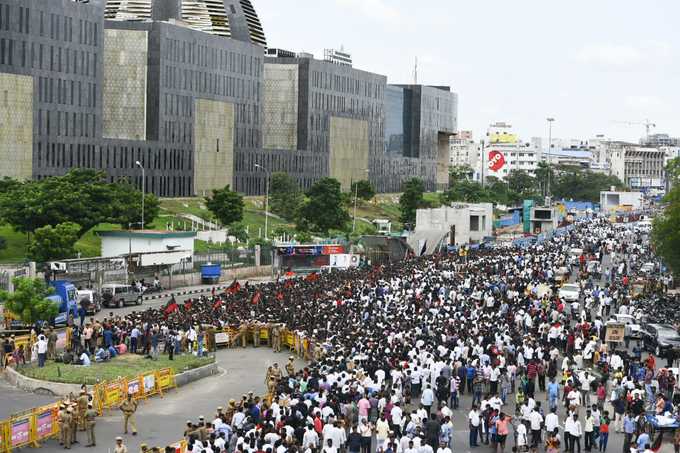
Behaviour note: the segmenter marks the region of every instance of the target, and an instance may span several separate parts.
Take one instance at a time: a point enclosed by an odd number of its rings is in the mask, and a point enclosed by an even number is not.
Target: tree
[[[7,246],[7,242],[5,238],[1,236],[0,237],[0,250],[2,250],[6,248]]]
[[[361,180],[353,183],[352,182],[351,189],[352,200],[356,194],[357,199],[358,198],[366,201],[370,200],[374,197],[376,193],[374,188],[370,181],[366,180]]]
[[[242,196],[236,192],[231,190],[228,184],[224,188],[212,190],[212,197],[205,197],[206,206],[223,225],[229,225],[235,222],[240,222],[243,218],[244,204]]]
[[[0,291],[0,301],[4,301],[6,309],[18,317],[26,324],[32,324],[38,321],[48,321],[55,317],[58,313],[59,308],[57,304],[47,298],[54,290],[47,285],[43,279],[37,278],[17,277],[13,279],[14,292]]]
[[[309,229],[323,233],[327,233],[331,228],[344,229],[349,220],[349,216],[342,206],[342,195],[340,182],[333,178],[326,177],[319,180],[311,187],[307,193],[308,199],[300,210],[300,218],[305,229]]]
[[[663,259],[675,276],[680,276],[680,167],[680,158],[676,158],[668,162],[666,169],[668,177],[674,186],[664,198],[664,200],[667,204],[662,214],[656,217],[653,223],[652,240],[657,252]]]
[[[69,222],[77,223],[81,227],[79,231],[80,236],[100,223],[106,222],[125,224],[140,220],[141,191],[137,190],[126,181],[108,183],[106,173],[87,169],[75,169],[63,176],[52,177],[37,181],[13,182],[2,180],[0,187],[5,192],[0,197],[0,217],[17,231],[30,233],[41,227]],[[159,206],[156,197],[150,194],[145,199],[145,221],[150,224],[158,213]]]
[[[281,216],[286,219],[291,220],[295,219],[296,215],[304,200],[304,197],[296,180],[286,173],[281,172],[277,172],[272,174],[269,192],[269,208],[272,212]]]
[[[416,219],[416,211],[425,205],[424,196],[424,185],[422,180],[418,178],[413,178],[403,183],[403,193],[399,199],[399,203],[401,214],[400,219],[403,224],[414,224]]]
[[[111,187],[113,208],[111,222],[120,224],[123,229],[128,228],[129,225],[137,223],[141,221],[141,192],[125,180]],[[158,215],[160,211],[160,201],[153,193],[146,193],[144,196],[144,217],[145,227],[151,224]]]
[[[601,191],[608,190],[613,186],[620,188],[624,187],[623,183],[615,176],[598,173],[572,166],[558,166],[556,176],[552,183],[551,191],[555,198],[583,201],[599,202]]]
[[[514,169],[509,172],[509,173],[505,180],[507,183],[510,190],[523,195],[526,194],[534,194],[537,190],[537,179],[524,170]]]
[[[73,258],[77,255],[74,247],[79,238],[80,225],[72,222],[66,222],[56,225],[55,227],[49,226],[42,227],[35,230],[34,235],[28,247],[28,254],[31,259],[38,262],[45,262],[58,259],[64,259]]]
[[[228,230],[229,235],[236,237],[237,241],[241,243],[247,243],[248,239],[248,234],[245,225],[241,222],[235,222],[230,224]]]
[[[449,185],[452,186],[456,184],[457,182],[468,179],[471,177],[474,172],[469,165],[455,165],[449,167]]]

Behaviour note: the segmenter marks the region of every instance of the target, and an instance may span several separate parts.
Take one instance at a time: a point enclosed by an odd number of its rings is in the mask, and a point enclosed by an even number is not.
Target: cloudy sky
[[[641,122],[648,118],[657,124],[656,131],[680,136],[680,61],[678,57],[680,41],[677,19],[680,15],[680,0],[571,0],[567,1],[535,0],[252,0],[262,21],[270,46],[314,53],[317,58],[322,57],[324,48],[344,46],[353,56],[355,67],[387,75],[390,83],[410,83],[413,79],[414,59],[418,57],[419,83],[449,85],[459,94],[459,129],[472,129],[478,138],[492,121],[507,121],[524,138],[547,135],[546,116],[555,116],[553,137],[588,138],[600,133],[612,138],[636,140],[644,134],[644,126],[620,124],[616,121]]]

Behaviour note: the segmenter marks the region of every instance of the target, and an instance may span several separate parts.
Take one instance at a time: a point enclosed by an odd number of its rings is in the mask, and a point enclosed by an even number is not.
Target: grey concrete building
[[[269,53],[277,58],[266,58],[264,73],[263,142],[265,150],[276,150],[277,155],[285,155],[284,151],[310,152],[315,162],[310,166],[315,172],[306,174],[299,181],[304,189],[321,177],[330,176],[339,180],[344,189],[348,189],[353,181],[369,178],[380,192],[400,191],[402,182],[412,177],[421,177],[429,190],[445,187],[448,181],[449,137],[456,131],[457,115],[457,96],[447,87],[433,87],[417,85],[388,85],[386,77],[347,66],[313,59],[309,56],[290,57],[290,52],[278,51]],[[265,173],[251,166],[251,177],[267,177]],[[267,168],[268,172],[289,170],[285,168]]]
[[[21,178],[40,178],[62,174],[75,166],[104,170],[111,180],[127,178],[141,188],[141,170],[135,165],[138,160],[146,170],[146,190],[162,196],[188,196],[233,183],[234,151],[261,148],[260,112],[262,71],[264,48],[260,45],[197,31],[178,21],[104,21],[104,5],[99,1],[84,3],[67,0],[0,0],[0,157],[7,165],[1,166],[0,175]]]

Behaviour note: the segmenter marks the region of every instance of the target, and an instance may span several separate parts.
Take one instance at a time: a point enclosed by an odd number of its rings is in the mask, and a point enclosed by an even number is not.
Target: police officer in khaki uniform
[[[62,436],[61,437],[62,443],[65,449],[70,449],[72,442],[72,434],[71,430],[73,421],[72,412],[70,408],[66,408],[63,413],[61,420],[61,430]]]
[[[74,401],[67,410],[67,412],[70,411],[71,415],[70,429],[71,439],[71,444],[79,443],[77,439],[78,425],[78,410],[77,405]]]
[[[78,431],[85,431],[86,429],[85,416],[88,406],[89,399],[85,390],[82,390],[77,400],[78,420]]]
[[[142,443],[140,446],[140,453],[147,453],[151,451],[146,443]]]
[[[114,448],[114,453],[128,453],[128,451],[127,447],[123,444],[123,440],[122,437],[118,436],[117,438],[116,436],[116,445]]]
[[[295,357],[291,355],[285,368],[288,376],[289,377],[291,378],[295,376],[294,358]]]
[[[96,446],[95,428],[97,412],[94,409],[92,403],[89,403],[87,409],[85,413],[85,424],[88,440],[87,447]]]
[[[66,411],[66,406],[62,403],[59,408],[57,415],[57,423],[59,431],[60,437],[59,445],[65,445],[65,435],[66,431],[64,430]]]
[[[250,326],[246,323],[242,323],[240,327],[239,328],[239,332],[238,336],[239,336],[241,342],[241,346],[244,348],[247,347],[247,338],[249,327]]]
[[[123,413],[124,417],[124,433],[127,434],[128,432],[128,424],[130,424],[132,431],[132,435],[137,435],[137,429],[134,414],[137,408],[137,402],[133,400],[132,395],[128,394],[126,400],[121,404],[120,408]]]
[[[255,322],[254,322],[251,327],[253,342],[254,347],[259,347],[260,343],[260,333],[261,327],[259,323]]]
[[[272,347],[275,353],[276,352],[280,352],[281,350],[281,330],[280,325],[276,324],[272,327]]]

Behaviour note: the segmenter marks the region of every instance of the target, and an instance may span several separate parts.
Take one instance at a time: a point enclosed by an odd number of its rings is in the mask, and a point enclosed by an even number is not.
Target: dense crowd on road
[[[671,347],[661,355],[644,352],[640,341],[606,342],[607,321],[616,314],[678,325],[680,300],[667,292],[673,285],[672,278],[657,268],[645,274],[643,295],[634,291],[644,263],[655,262],[645,233],[611,223],[602,217],[577,222],[567,233],[524,248],[500,248],[409,259],[393,264],[241,287],[233,283],[226,292],[121,316],[114,315],[73,328],[68,345],[74,356],[89,355],[103,361],[118,353],[175,354],[194,351],[199,354],[215,349],[215,329],[237,327],[245,345],[249,330],[284,327],[308,339],[318,351],[304,369],[271,367],[266,376],[270,398],[248,395],[226,401],[213,417],[188,422],[185,432],[190,452],[337,453],[448,453],[465,447],[454,444],[455,432],[466,432],[467,448],[485,444],[498,451],[607,451],[610,435],[623,438],[623,451],[645,452],[658,446],[657,424],[675,427],[680,403],[680,383],[673,365],[676,351]],[[559,285],[568,279],[578,284],[580,296],[570,302],[560,296]],[[679,449],[680,436],[668,437]],[[587,272],[592,261],[597,272]]]
[[[192,452],[321,452],[448,453],[464,447],[453,443],[456,431],[470,433],[467,448],[487,444],[495,450],[607,451],[610,434],[623,437],[623,452],[658,449],[657,424],[675,426],[680,396],[672,349],[662,357],[644,353],[638,341],[630,348],[606,341],[606,321],[614,314],[657,316],[658,304],[678,307],[678,297],[666,294],[673,280],[666,276],[647,277],[644,297],[631,297],[634,279],[643,263],[653,259],[644,235],[632,229],[621,230],[601,218],[579,223],[567,234],[524,249],[507,248],[473,252],[465,258],[455,254],[413,259],[367,271],[357,270],[260,286],[200,300],[163,320],[173,328],[217,321],[222,325],[241,325],[248,322],[279,323],[325,347],[325,355],[302,369],[271,367],[266,378],[274,390],[272,402],[246,395],[219,408],[215,417],[188,423],[185,433]],[[583,294],[570,304],[560,298],[557,275],[575,278]],[[588,260],[599,262],[597,278],[584,271]],[[580,257],[569,256],[574,247],[583,251]],[[678,448],[680,437],[671,439]]]

